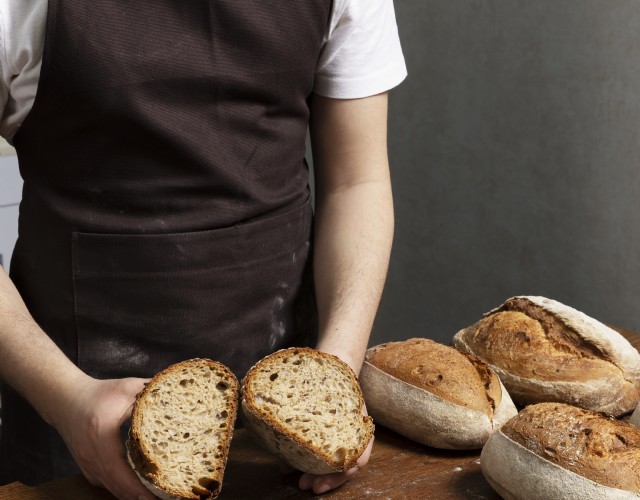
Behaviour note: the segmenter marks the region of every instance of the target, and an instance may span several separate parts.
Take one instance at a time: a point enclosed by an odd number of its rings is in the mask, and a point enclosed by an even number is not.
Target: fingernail
[[[308,475],[302,475],[299,481],[299,486],[301,490],[307,490],[313,487],[313,477]]]
[[[315,490],[316,494],[321,494],[325,493],[330,490],[330,485],[326,483],[321,483]]]

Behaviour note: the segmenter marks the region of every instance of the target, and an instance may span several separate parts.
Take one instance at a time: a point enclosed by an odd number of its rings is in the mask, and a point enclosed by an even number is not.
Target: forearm
[[[313,96],[310,127],[314,161],[316,201],[316,216],[314,256],[314,272],[319,318],[319,340],[316,348],[338,355],[359,373],[386,277],[393,234],[393,210],[386,140],[387,96],[383,94],[362,99],[339,100]]]
[[[47,422],[54,423],[61,406],[61,401],[66,397],[72,397],[78,386],[78,381],[86,377],[58,348],[34,321],[18,292],[5,272],[0,267],[0,378],[22,394],[39,412]]]
[[[338,355],[350,364],[357,373],[360,369],[382,293],[387,272],[394,228],[391,188],[388,179],[382,178],[353,185],[337,191],[323,194],[317,201],[314,264],[320,335],[318,349]]]

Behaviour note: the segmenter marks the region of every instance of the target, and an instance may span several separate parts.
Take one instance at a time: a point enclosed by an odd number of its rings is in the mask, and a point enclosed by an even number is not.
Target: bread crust
[[[155,375],[137,396],[133,408],[129,438],[127,442],[127,457],[136,474],[147,488],[160,498],[174,500],[200,500],[206,498],[216,498],[220,492],[227,458],[237,413],[239,392],[238,381],[232,372],[223,364],[209,359],[197,358],[173,364]],[[226,430],[220,443],[221,448],[218,450],[220,467],[209,473],[206,484],[194,485],[193,490],[187,494],[170,484],[164,482],[159,474],[161,466],[154,456],[154,452],[146,444],[142,432],[142,422],[146,399],[152,391],[162,384],[168,375],[176,374],[184,370],[205,365],[217,373],[221,373],[223,381],[229,385],[231,395],[226,399],[224,411],[228,412],[225,420]]]
[[[483,475],[493,489],[506,500],[530,500],[536,498],[550,500],[572,500],[576,499],[587,500],[627,500],[640,498],[640,494],[602,485],[559,466],[542,458],[506,436],[499,430],[489,438],[482,450],[480,462]]]
[[[543,403],[528,407],[508,422],[488,440],[481,454],[481,469],[488,482],[504,498],[522,499],[537,498],[597,499],[604,498],[640,498],[640,478],[637,471],[640,466],[640,431],[627,424],[590,411],[559,403]]]
[[[260,408],[257,402],[258,396],[253,386],[259,370],[263,367],[271,365],[277,366],[281,360],[292,355],[297,355],[326,360],[345,375],[358,395],[358,407],[363,411],[364,403],[357,378],[349,366],[335,356],[308,348],[290,348],[278,351],[262,359],[249,370],[242,383],[240,413],[244,423],[256,441],[269,451],[278,456],[289,465],[301,471],[316,474],[325,474],[346,471],[353,468],[373,437],[373,419],[368,416],[361,416],[360,424],[364,433],[358,447],[348,451],[343,460],[336,459],[326,452],[312,446],[305,440]]]
[[[640,400],[640,354],[624,337],[605,325],[570,307],[548,298],[531,296],[517,296],[485,314],[482,320],[456,333],[453,339],[453,345],[464,351],[478,355],[487,361],[498,375],[515,401],[524,405],[548,401],[562,402],[617,416],[633,410]]]
[[[517,413],[512,400],[497,376],[492,372],[488,365],[478,358],[426,339],[410,339],[406,341],[382,344],[368,349],[360,375],[360,381],[368,410],[376,422],[417,442],[433,447],[447,449],[480,449],[492,433]]]

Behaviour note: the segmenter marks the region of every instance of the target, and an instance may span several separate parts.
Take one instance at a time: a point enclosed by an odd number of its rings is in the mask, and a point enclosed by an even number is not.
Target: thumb
[[[132,413],[134,405],[135,405],[136,397],[143,389],[149,383],[150,379],[134,378],[123,379],[125,394],[131,398],[131,403],[126,409],[123,414],[120,418],[119,425],[121,426],[127,421],[131,418]]]

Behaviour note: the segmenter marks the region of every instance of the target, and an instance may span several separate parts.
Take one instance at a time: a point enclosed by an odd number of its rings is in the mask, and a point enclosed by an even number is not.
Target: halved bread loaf
[[[602,414],[559,403],[542,403],[527,407],[490,437],[481,454],[481,470],[490,485],[505,499],[578,499],[582,500],[611,499],[640,499],[640,430],[622,421],[606,417]]]
[[[452,343],[459,349],[479,356],[489,363],[496,372],[516,403],[524,405],[541,402],[561,402],[618,416],[633,410],[640,400],[640,356],[635,348],[620,334],[594,319],[570,307],[553,300],[542,297],[521,296],[509,299],[502,305],[486,314],[483,319],[456,334]]]
[[[517,412],[511,398],[487,363],[476,357],[424,338],[415,338],[404,341],[387,343],[369,348],[359,377],[368,411],[376,422],[413,440],[432,447],[448,449],[480,449],[492,433]]]
[[[308,348],[291,348],[279,351],[261,360],[247,374],[242,385],[241,412],[243,422],[259,443],[293,467],[301,471],[319,474],[348,470],[354,466],[372,438],[374,427],[371,417],[363,416],[363,398],[356,376],[350,368],[337,357]]]
[[[163,499],[183,499],[196,500],[216,498],[220,491],[237,413],[238,383],[232,372],[221,363],[205,359],[194,359],[175,364],[156,374],[137,397],[133,411],[127,449],[129,460],[139,478],[155,495]]]

